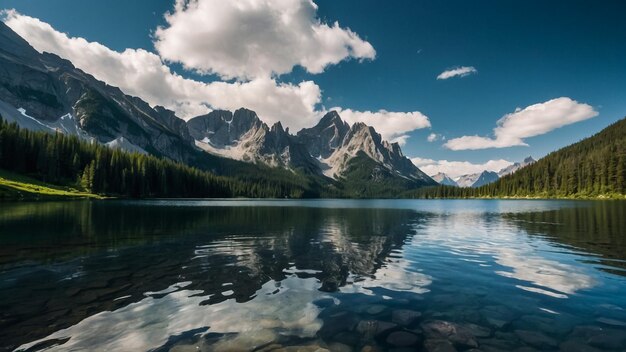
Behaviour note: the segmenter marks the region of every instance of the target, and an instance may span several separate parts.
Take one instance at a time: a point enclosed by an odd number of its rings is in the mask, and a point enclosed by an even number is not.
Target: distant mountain
[[[442,185],[453,186],[458,186],[457,182],[456,182],[446,174],[441,172],[431,176],[432,179],[438,183]]]
[[[498,180],[498,174],[494,172],[485,170],[485,171],[479,173],[463,175],[458,177],[455,181],[459,187],[478,187]]]
[[[481,174],[482,173],[477,173],[473,174],[468,174],[462,175],[454,179],[454,180],[460,188],[461,187],[472,187],[473,184],[477,181]]]
[[[598,133],[590,137],[554,152],[525,167],[520,168],[517,172],[504,176],[495,182],[472,190],[462,190],[451,188],[443,192],[435,188],[420,190],[412,194],[416,197],[503,197],[582,198],[586,197],[599,198],[626,198],[626,117],[609,126]]]
[[[471,187],[475,188],[497,181],[501,177],[512,174],[525,167],[534,163],[535,161],[530,155],[521,162],[516,162],[508,167],[501,169],[498,173],[485,170],[483,172],[463,175],[458,177],[454,180],[456,184],[447,183],[446,185],[457,185],[460,187]],[[442,185],[444,183],[438,182]]]
[[[497,173],[496,172],[488,171],[483,171],[476,180],[476,181],[470,186],[474,188],[478,187],[497,181],[499,178]]]
[[[511,174],[516,172],[522,168],[527,166],[537,161],[530,156],[526,158],[521,162],[516,162],[513,164],[507,167],[502,169],[498,172],[498,176],[501,177]]]

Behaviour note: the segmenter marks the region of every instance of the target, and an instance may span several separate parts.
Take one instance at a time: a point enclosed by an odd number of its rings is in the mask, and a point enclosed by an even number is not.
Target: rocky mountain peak
[[[437,182],[442,185],[454,186],[458,186],[458,184],[451,178],[445,173],[441,172],[431,176],[431,178]]]
[[[399,156],[404,156],[403,154],[400,146],[399,143],[395,142],[390,144],[393,152],[396,154],[401,155]]]
[[[480,174],[478,178],[472,185],[472,187],[479,187],[496,181],[500,178],[496,172],[486,170],[481,173]]]
[[[520,163],[521,162],[516,162],[513,164],[505,168],[501,169],[498,173],[499,177],[501,177],[514,173],[520,169],[533,163],[537,161],[530,156],[528,156]]]
[[[160,106],[155,106],[154,110],[159,121],[160,122],[172,130],[177,132],[186,140],[192,142],[193,140],[188,127],[185,121],[176,116],[175,112],[164,107]]]
[[[37,62],[37,58],[40,54],[25,40],[4,23],[0,20],[0,53],[2,56],[22,59],[24,63],[33,63]]]
[[[335,150],[341,146],[350,127],[346,122],[342,120],[336,111],[332,111],[324,115],[317,125],[311,128],[303,129],[296,134],[298,138],[307,148],[312,157],[324,159],[328,158]]]
[[[195,117],[186,122],[192,137],[196,140],[205,142],[220,148],[226,146],[232,145],[241,140],[248,132],[262,128],[264,125],[260,120],[254,111],[242,108],[237,110],[233,113],[225,110],[215,110],[205,115]]]
[[[270,130],[272,133],[283,134],[288,133],[283,127],[281,122],[279,121],[272,125],[272,126]]]
[[[380,134],[372,127],[362,122],[356,122],[348,130],[340,146],[324,161],[328,167],[325,172],[326,176],[334,177],[341,175],[347,166],[350,160],[359,154],[363,154],[376,162],[381,166],[394,174],[399,176],[428,184],[435,184],[433,180],[416,167],[411,161],[402,154],[401,149],[398,143],[390,143],[384,140]]]
[[[347,123],[343,121],[337,112],[337,111],[333,110],[325,114],[320,120],[317,125],[325,128],[330,126],[333,125],[337,126],[340,125],[347,125]]]
[[[242,127],[255,125],[261,123],[261,121],[257,115],[256,112],[245,108],[240,108],[236,110],[232,116],[231,122]]]

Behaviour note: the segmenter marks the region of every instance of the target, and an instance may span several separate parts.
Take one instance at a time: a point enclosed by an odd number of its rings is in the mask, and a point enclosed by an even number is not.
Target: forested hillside
[[[593,136],[549,154],[535,163],[501,179],[496,182],[477,188],[463,188],[443,186],[420,189],[411,193],[410,197],[425,198],[503,197],[583,198],[611,197],[620,198],[626,197],[626,119],[622,119]]]
[[[266,181],[261,177],[250,175],[244,175],[240,178],[217,176],[211,173],[162,158],[108,148],[96,143],[89,143],[74,136],[28,131],[5,121],[0,118],[0,168],[53,184],[77,186],[85,191],[96,194],[129,197],[302,197],[307,188],[294,186],[293,180],[283,182],[279,179],[273,182]]]

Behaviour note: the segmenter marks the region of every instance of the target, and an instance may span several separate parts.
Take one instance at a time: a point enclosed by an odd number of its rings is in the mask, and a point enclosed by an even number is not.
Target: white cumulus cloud
[[[110,85],[118,87],[127,94],[137,96],[148,102],[151,106],[160,105],[175,111],[178,116],[187,119],[217,109],[233,110],[243,107],[256,111],[263,121],[270,124],[280,121],[285,127],[289,127],[293,130],[313,126],[326,112],[315,108],[322,100],[321,88],[313,81],[303,81],[298,84],[282,83],[273,78],[265,77],[258,77],[248,81],[228,82],[218,81],[206,83],[186,78],[172,71],[159,55],[142,49],[127,49],[122,52],[117,52],[97,42],[91,42],[79,37],[71,37],[56,30],[50,25],[35,18],[21,14],[13,10],[3,12],[5,23],[40,52],[51,52],[69,60],[77,67]],[[359,111],[338,108],[342,117],[350,123],[361,121],[376,128],[386,139],[404,143],[408,137],[407,133],[416,129],[430,127],[430,123],[427,117],[419,112]]]
[[[176,0],[174,9],[165,15],[166,26],[158,28],[155,33],[155,46],[161,57],[169,61],[182,63],[184,67],[202,73],[214,73],[223,78],[248,79],[288,73],[297,65],[304,67],[309,73],[321,73],[328,66],[349,58],[372,59],[377,55],[372,45],[350,30],[340,27],[339,23],[325,24],[317,16],[317,5],[311,0],[244,0],[234,1],[212,0]]]
[[[408,112],[391,112],[384,110],[380,110],[375,112],[369,111],[355,111],[350,109],[332,108],[336,110],[343,119],[351,125],[357,122],[362,122],[375,128],[377,132],[381,134],[383,138],[391,142],[396,142],[403,146],[409,137],[408,133],[414,130],[431,127],[430,119],[425,115],[418,111]]]
[[[598,112],[590,105],[578,102],[567,97],[562,97],[541,103],[532,105],[523,109],[518,108],[512,113],[505,115],[497,122],[497,126],[494,130],[494,137],[470,136],[464,136],[452,139],[445,143],[444,147],[453,150],[469,150],[492,148],[501,148],[515,146],[528,146],[524,139],[544,134],[561,127],[597,116]]]
[[[315,106],[321,99],[321,90],[318,85],[311,81],[304,81],[298,84],[279,83],[272,78],[259,78],[246,82],[219,82],[205,83],[185,78],[175,73],[155,54],[142,49],[127,49],[122,52],[115,51],[97,42],[91,42],[79,37],[72,37],[57,31],[48,24],[37,19],[11,11],[5,11],[5,23],[40,52],[51,52],[69,60],[77,67],[91,74],[98,79],[114,86],[120,87],[125,93],[141,97],[151,105],[161,105],[173,110],[181,117],[188,118],[216,109],[232,110],[243,107],[255,110],[264,121],[270,124],[281,120],[287,127],[298,128],[311,125],[317,121]]]
[[[479,173],[486,170],[497,172],[504,168],[513,164],[512,162],[502,159],[492,160],[482,163],[473,163],[466,161],[459,161],[437,160],[425,158],[415,157],[410,159],[416,166],[429,175],[434,175],[440,172],[445,173],[453,179],[462,175],[469,174]]]
[[[455,68],[446,70],[437,76],[438,81],[439,80],[444,80],[455,77],[464,77],[477,72],[476,68],[471,66],[462,66]]]

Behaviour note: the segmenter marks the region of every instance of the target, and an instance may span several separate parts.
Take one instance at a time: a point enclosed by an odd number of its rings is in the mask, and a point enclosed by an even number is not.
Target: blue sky
[[[315,105],[316,111],[337,107],[359,111],[419,112],[429,118],[431,128],[417,128],[408,132],[403,149],[407,156],[438,160],[463,161],[479,164],[498,159],[517,161],[528,155],[539,157],[592,134],[626,115],[626,23],[623,19],[626,9],[624,1],[437,1],[399,1],[385,2],[369,0],[349,1],[316,0],[315,19],[331,26],[337,20],[342,29],[349,29],[375,49],[375,59],[347,57],[337,63],[328,64],[321,73],[312,74],[297,64],[285,74],[274,75],[275,82],[297,86],[301,81],[311,81],[321,89],[320,99]],[[50,24],[54,30],[101,44],[117,52],[141,48],[155,54],[155,28],[168,25],[162,14],[173,9],[173,1],[137,0],[133,1],[3,0],[2,7]],[[431,132],[449,139],[476,135],[494,140],[493,130],[498,120],[506,114],[561,97],[590,106],[596,114],[582,114],[579,121],[557,128],[553,124],[546,133],[521,139],[525,145],[473,150],[451,150],[442,139],[429,143],[426,138]],[[232,83],[250,78],[221,77],[217,74],[202,74],[183,68],[183,62],[168,62],[169,68],[186,78],[206,82],[224,81]],[[473,67],[477,73],[438,81],[437,76],[448,69],[462,66]],[[522,125],[544,118],[523,116]],[[226,38],[233,41],[247,38]]]

